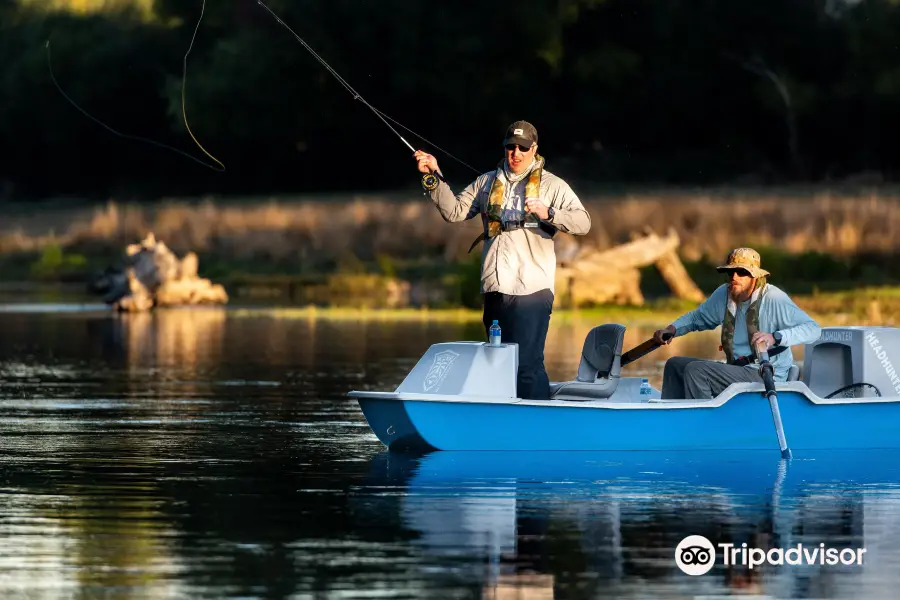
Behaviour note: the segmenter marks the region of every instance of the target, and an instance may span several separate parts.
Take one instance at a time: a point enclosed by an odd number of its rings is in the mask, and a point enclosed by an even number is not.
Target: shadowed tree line
[[[895,0],[699,0],[681,3],[649,0],[524,0],[514,5],[465,0],[435,5],[394,0],[271,0],[266,3],[370,104],[483,172],[498,162],[502,131],[510,121],[524,117],[537,125],[549,168],[576,181],[636,183],[772,183],[835,180],[870,171],[891,179],[900,167],[896,133],[900,124],[900,3]],[[152,19],[136,8],[84,14],[48,11],[45,4],[0,0],[0,60],[3,64],[0,140],[0,198],[28,198],[60,193],[133,195],[294,192],[384,188],[416,184],[410,150],[359,100],[355,98],[254,0],[209,0],[188,61],[186,107],[191,133],[228,170],[221,174],[152,144],[119,138],[77,111],[52,83],[50,66],[64,92],[86,111],[119,132],[173,145],[212,165],[185,129],[181,103],[182,63],[200,14],[202,1],[155,0]],[[406,140],[436,153],[448,178],[459,186],[477,174],[399,127]]]

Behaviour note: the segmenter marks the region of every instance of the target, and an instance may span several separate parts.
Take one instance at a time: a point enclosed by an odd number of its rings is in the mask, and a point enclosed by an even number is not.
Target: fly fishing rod
[[[411,133],[455,160],[479,174],[481,172],[419,134],[404,126],[397,121],[376,108],[367,101],[351,86],[303,39],[261,0],[257,0],[257,4],[267,11],[275,20],[279,24],[289,31],[302,46],[352,95],[354,99],[358,100],[371,110],[413,153],[417,150],[388,122],[389,120],[401,128]],[[424,187],[430,190],[436,188],[440,181],[446,181],[439,172],[423,174],[422,182]]]

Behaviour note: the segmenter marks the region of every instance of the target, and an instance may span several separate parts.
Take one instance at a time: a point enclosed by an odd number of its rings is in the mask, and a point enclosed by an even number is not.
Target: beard
[[[739,287],[729,284],[728,292],[730,297],[736,302],[740,302],[745,301],[749,299],[750,293],[753,288],[752,284],[745,287]]]

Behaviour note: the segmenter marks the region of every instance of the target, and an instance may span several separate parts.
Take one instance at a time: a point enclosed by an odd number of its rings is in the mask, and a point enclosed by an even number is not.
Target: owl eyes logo
[[[710,556],[709,550],[701,546],[692,546],[682,549],[680,556],[682,562],[687,565],[704,565],[709,562]]]
[[[697,576],[705,574],[711,570],[715,562],[715,550],[713,545],[707,538],[697,535],[692,535],[683,539],[676,548],[675,553],[675,560],[678,567],[685,573],[692,576]]]

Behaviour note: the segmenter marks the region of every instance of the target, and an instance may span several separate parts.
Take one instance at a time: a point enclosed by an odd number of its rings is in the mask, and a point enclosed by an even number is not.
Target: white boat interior
[[[516,398],[516,374],[518,366],[518,349],[516,344],[493,345],[484,342],[464,341],[433,344],[394,392],[350,392],[353,397],[377,397],[401,400],[429,400],[443,402],[483,402],[618,408],[662,408],[698,406],[714,407],[743,392],[764,392],[763,383],[735,383],[713,400],[661,400],[659,391],[651,388],[651,394],[640,394],[641,378],[621,376],[625,325],[605,324],[594,328],[586,335],[579,364],[572,380],[551,383],[551,399],[541,401]],[[891,402],[900,400],[900,377],[891,360],[900,357],[900,329],[888,327],[826,327],[817,342],[805,345],[803,365],[793,364],[788,381],[777,383],[777,391],[793,391],[803,394],[816,404],[856,402]]]

